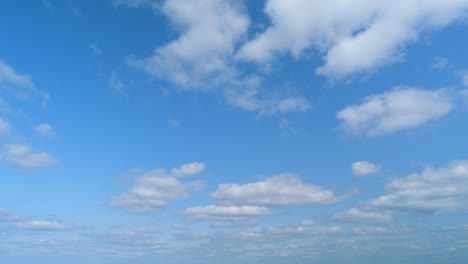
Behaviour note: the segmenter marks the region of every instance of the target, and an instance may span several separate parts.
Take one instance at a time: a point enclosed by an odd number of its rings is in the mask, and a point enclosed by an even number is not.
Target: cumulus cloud
[[[48,138],[52,138],[56,135],[55,134],[53,127],[50,124],[44,123],[42,123],[35,126],[34,129],[41,137]]]
[[[458,160],[450,163],[443,167],[436,169],[428,167],[424,169],[421,173],[415,173],[411,174],[406,177],[398,178],[391,181],[386,185],[386,194],[383,195],[364,204],[361,208],[353,208],[337,214],[332,219],[349,222],[372,223],[385,223],[390,222],[398,216],[403,214],[417,215],[426,214],[424,215],[459,212],[466,210],[468,202],[468,160]]]
[[[33,151],[30,146],[26,145],[6,144],[0,156],[0,157],[17,166],[28,168],[47,167],[55,165],[58,161],[48,153],[44,152],[37,151]]]
[[[173,168],[171,172],[174,177],[187,177],[195,175],[201,173],[205,168],[205,164],[203,163],[197,162],[196,162],[188,164],[184,164],[176,168]]]
[[[194,221],[210,220],[221,221],[240,221],[245,220],[249,218],[253,218],[260,217],[272,214],[272,213],[268,208],[256,206],[224,206],[208,205],[210,206],[186,208],[182,213],[182,214],[187,220]]]
[[[221,204],[242,205],[275,206],[315,205],[321,205],[334,203],[340,200],[330,191],[317,186],[305,183],[297,175],[291,174],[282,174],[265,179],[266,180],[253,183],[243,184],[221,184],[215,192],[211,194],[211,197]]]
[[[234,51],[235,46],[246,33],[249,23],[249,17],[242,12],[241,8],[232,1],[202,0],[191,1],[175,0],[167,0],[161,5],[160,9],[171,21],[180,33],[179,38],[162,47],[156,49],[152,56],[142,59],[130,59],[129,64],[141,69],[158,78],[164,77],[184,88],[204,88],[206,80],[222,79],[231,74],[233,70],[230,65],[230,59]]]
[[[323,2],[300,0],[267,0],[264,11],[269,16],[272,25],[244,45],[236,55],[237,59],[265,63],[273,60],[277,54],[288,52],[298,59],[308,48],[313,48],[323,51],[325,64],[316,70],[318,74],[334,78],[341,78],[354,73],[372,70],[383,65],[394,63],[402,60],[404,55],[404,46],[410,42],[417,40],[421,32],[441,28],[466,15],[468,6],[468,2],[461,0],[454,0],[441,2],[436,0],[426,1],[416,0],[382,1],[360,0],[356,1],[338,0]]]
[[[6,121],[0,118],[0,135],[2,134],[6,134],[10,132],[11,128],[10,124]]]
[[[376,224],[388,223],[394,220],[391,215],[387,213],[383,212],[379,212],[367,211],[361,209],[353,208],[337,214],[333,218],[333,219],[346,222],[367,223]]]
[[[351,168],[353,175],[360,177],[361,177],[376,173],[377,172],[380,170],[380,166],[376,164],[366,161],[358,161],[351,164]]]
[[[117,195],[111,198],[109,205],[111,207],[121,208],[131,212],[142,213],[154,212],[163,208],[166,207],[167,203],[173,200],[187,198],[193,193],[200,191],[203,187],[202,181],[182,182],[175,178],[175,176],[171,175],[164,169],[157,169],[152,171],[147,172],[140,176],[136,177],[135,181],[130,191],[128,192]],[[192,173],[193,176],[195,171],[184,171],[184,176],[188,176],[187,173]]]
[[[439,169],[427,168],[421,173],[415,173],[406,177],[392,180],[387,186],[388,194],[382,196],[370,202],[370,207],[398,212],[415,213],[426,213],[430,214],[447,211],[460,210],[465,208],[468,203],[468,160],[461,160],[455,161]]]
[[[402,87],[380,94],[366,97],[361,104],[349,106],[337,113],[337,118],[342,122],[341,126],[346,131],[355,134],[362,134],[373,137],[419,126],[433,120],[440,118],[450,112],[454,107],[455,104],[453,92],[445,89],[433,90],[425,90],[417,88],[406,87]]]
[[[58,231],[66,229],[66,226],[60,223],[55,221],[37,220],[32,220],[34,221],[30,221],[20,222],[15,225],[19,229],[29,230],[36,231]]]

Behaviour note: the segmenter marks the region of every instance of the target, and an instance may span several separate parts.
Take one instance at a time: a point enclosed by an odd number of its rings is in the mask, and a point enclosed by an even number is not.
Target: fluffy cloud
[[[346,131],[355,134],[363,134],[369,136],[377,136],[405,129],[413,128],[419,126],[432,120],[440,118],[452,110],[454,106],[454,94],[448,90],[426,90],[415,88],[405,87],[407,88],[396,88],[386,93],[366,97],[361,104],[350,106],[337,113],[337,118],[342,121],[342,128]]]
[[[191,193],[200,191],[203,187],[203,183],[199,181],[188,182],[186,183],[180,181],[170,174],[164,169],[158,169],[147,172],[136,178],[134,184],[129,192],[112,197],[109,203],[110,207],[122,208],[129,211],[139,213],[146,213],[156,211],[166,207],[167,203],[172,200],[180,199],[189,197]],[[193,170],[189,173],[196,174]],[[181,167],[187,166],[190,167],[189,165],[182,165]]]
[[[367,211],[360,209],[353,208],[335,215],[333,219],[346,222],[370,223],[377,224],[387,223],[392,221],[393,219],[391,215],[387,213],[383,212],[377,212]]]
[[[0,136],[1,134],[5,134],[9,132],[10,132],[11,128],[10,124],[6,121],[0,118]]]
[[[388,183],[386,187],[387,193],[366,203],[360,208],[353,208],[335,215],[332,219],[349,222],[372,223],[386,223],[391,221],[397,216],[403,214],[410,214],[414,215],[421,214],[451,213],[466,210],[468,202],[468,160],[460,160],[452,162],[445,166],[438,169],[426,168],[423,172],[411,174],[409,176],[395,179]]]
[[[20,229],[28,230],[45,231],[58,231],[66,229],[66,226],[60,223],[55,221],[38,220],[34,220],[32,221],[20,222],[16,224],[16,227]]]
[[[55,133],[53,128],[50,124],[44,123],[42,123],[35,126],[34,129],[40,136],[46,138],[50,138],[54,137]]]
[[[194,221],[210,220],[221,221],[241,221],[250,218],[260,217],[272,214],[272,213],[268,208],[256,206],[222,206],[208,205],[210,206],[186,208],[182,213],[182,214],[187,220]]]
[[[290,52],[293,56],[298,57],[306,50],[312,47],[324,52],[325,63],[316,73],[335,78],[341,78],[354,73],[372,70],[383,65],[401,61],[404,54],[404,47],[408,42],[416,40],[421,32],[443,27],[456,20],[465,16],[467,12],[468,2],[461,0],[454,0],[441,2],[436,0],[427,1],[417,0],[380,1],[364,0],[353,1],[343,0],[336,0],[324,2],[301,0],[268,0],[264,10],[270,18],[272,25],[263,32],[244,45],[236,55],[238,59],[250,61],[265,62],[271,61],[277,53]]]
[[[177,168],[173,168],[171,172],[174,177],[187,177],[195,175],[201,173],[205,168],[205,164],[197,162],[193,163],[187,164],[184,164]]]
[[[296,175],[292,174],[283,174],[271,177],[259,182],[244,184],[223,184],[219,185],[217,190],[210,195],[217,201],[222,204],[243,205],[276,206],[314,205],[321,205],[334,203],[339,200],[331,191],[322,189],[321,187],[305,183]]]
[[[43,167],[54,166],[57,162],[57,160],[46,152],[40,152],[31,150],[31,147],[27,145],[23,145],[7,144],[4,149],[0,156],[2,158],[17,166],[28,168]]]
[[[351,166],[352,173],[356,176],[362,177],[365,176],[376,173],[377,172],[380,170],[380,166],[376,164],[371,163],[367,161],[359,161],[352,163]]]
[[[156,50],[153,56],[143,59],[130,59],[129,64],[142,69],[156,77],[163,77],[185,88],[203,87],[206,79],[212,80],[225,78],[234,71],[229,64],[236,44],[246,33],[249,23],[249,19],[233,1],[201,0],[192,1],[174,0],[167,0],[161,5],[161,10],[171,21],[181,33],[179,38]]]
[[[418,213],[434,213],[464,209],[468,203],[468,160],[462,160],[453,162],[444,167],[437,169],[427,168],[421,173],[412,174],[404,178],[396,179],[390,182],[387,186],[388,194],[382,196],[370,202],[370,206],[373,208],[388,210],[395,212]]]

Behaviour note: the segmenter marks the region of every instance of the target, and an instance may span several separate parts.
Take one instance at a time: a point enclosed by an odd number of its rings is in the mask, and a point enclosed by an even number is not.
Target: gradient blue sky
[[[246,1],[214,0],[108,0],[96,1],[0,1],[0,263],[92,263],[244,263],[464,263],[468,257],[468,50],[468,0],[329,1],[287,0]]]

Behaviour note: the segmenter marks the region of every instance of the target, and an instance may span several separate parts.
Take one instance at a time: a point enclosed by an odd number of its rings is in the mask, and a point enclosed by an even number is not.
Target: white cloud
[[[0,156],[4,159],[17,166],[29,168],[40,167],[46,167],[55,165],[58,161],[47,153],[44,152],[32,151],[29,145],[24,145],[6,144],[3,151]]]
[[[367,161],[358,161],[351,164],[352,173],[356,176],[362,177],[365,176],[372,174],[374,174],[380,170],[380,166],[376,164],[371,163]]]
[[[116,72],[113,71],[111,74],[110,78],[109,76],[109,81],[108,81],[110,86],[114,91],[122,93],[123,91],[124,93],[124,85],[122,81],[119,78],[116,73]]]
[[[396,179],[390,182],[387,186],[388,194],[382,196],[370,202],[370,207],[379,209],[388,210],[395,212],[418,213],[434,213],[457,210],[466,209],[468,202],[468,160],[462,160],[453,162],[444,167],[437,169],[427,168],[421,173],[412,174],[404,178]]]
[[[66,226],[60,223],[55,221],[37,220],[32,220],[34,221],[21,222],[17,223],[16,226],[17,228],[27,230],[48,231],[57,231],[66,229]]]
[[[0,135],[2,134],[6,134],[10,132],[11,128],[10,124],[6,121],[0,118]]]
[[[425,168],[423,172],[410,174],[406,177],[394,179],[386,185],[386,194],[363,204],[360,208],[353,208],[337,214],[332,217],[335,220],[349,222],[380,224],[391,222],[395,219],[402,215],[435,214],[462,212],[468,209],[468,160],[460,160],[452,162],[441,168],[435,169],[429,167]]]
[[[349,106],[337,113],[337,117],[342,121],[342,128],[346,131],[355,134],[363,134],[369,136],[377,136],[390,133],[397,131],[416,127],[435,119],[441,118],[453,109],[454,105],[454,95],[448,90],[443,89],[437,90],[425,90],[416,88],[406,87],[404,88],[397,88],[382,94],[366,97],[361,104],[357,105]]]
[[[44,123],[42,123],[35,126],[34,129],[39,135],[45,138],[52,138],[56,135],[55,134],[53,127],[50,124]]]
[[[437,0],[426,1],[420,0],[377,1],[369,0],[350,1],[346,0],[334,0],[325,2],[302,0],[270,0],[266,2],[265,12],[270,18],[272,25],[263,32],[244,45],[236,55],[238,59],[251,61],[266,62],[273,60],[278,53],[289,52],[297,58],[309,48],[315,48],[325,53],[325,64],[317,69],[316,73],[335,78],[341,78],[354,73],[372,70],[383,65],[394,63],[402,60],[404,53],[404,46],[408,43],[417,39],[421,32],[443,27],[456,20],[465,16],[468,4],[465,0],[453,0],[441,2]]]
[[[46,93],[36,88],[36,87],[32,80],[31,76],[25,74],[21,74],[16,71],[12,66],[6,63],[0,59],[0,90],[17,98],[22,99],[28,99],[32,98],[41,100],[44,105],[48,102],[50,96]],[[3,103],[1,99],[0,98],[0,103],[4,104]]]
[[[200,173],[205,169],[205,165],[204,163],[194,162],[195,163],[185,164],[182,165],[177,168],[173,168],[171,172],[174,177],[187,177],[195,175]]]
[[[272,214],[272,213],[268,208],[256,206],[220,206],[211,205],[203,207],[194,207],[185,209],[182,214],[187,220],[196,221],[208,220],[223,221],[241,221],[250,218],[260,217]]]
[[[352,208],[343,212],[336,214],[333,219],[346,222],[351,222],[379,224],[386,223],[393,221],[393,219],[391,215],[384,212],[365,211],[361,209]]]
[[[24,75],[17,73],[15,69],[11,66],[5,63],[4,61],[0,60],[0,85],[12,85],[22,87],[33,87],[34,85],[29,75]]]
[[[161,11],[168,16],[172,23],[181,34],[177,40],[173,41],[162,47],[156,49],[154,55],[144,59],[130,59],[128,64],[144,70],[155,77],[163,77],[185,88],[206,88],[206,80],[210,79],[210,85],[218,79],[223,79],[232,74],[233,70],[229,64],[236,45],[246,33],[249,22],[249,18],[242,12],[241,8],[232,1],[206,0],[185,1],[181,0],[166,0],[161,7]]]
[[[203,183],[199,181],[196,181],[184,183],[172,176],[164,169],[157,169],[152,171],[147,172],[136,178],[134,184],[129,192],[112,197],[109,203],[110,207],[122,208],[129,211],[139,213],[146,213],[156,211],[166,207],[167,203],[173,200],[187,198],[189,197],[191,193],[200,191],[203,187]]]
[[[223,184],[219,185],[217,190],[210,195],[218,202],[224,204],[242,205],[279,206],[310,205],[321,205],[335,203],[339,200],[331,191],[322,189],[323,188],[313,185],[304,183],[297,175],[291,174],[282,174],[280,175],[271,177],[259,182],[244,184]]]

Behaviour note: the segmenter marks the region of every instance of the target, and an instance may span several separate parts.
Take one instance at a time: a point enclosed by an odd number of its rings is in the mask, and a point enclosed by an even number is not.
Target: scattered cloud
[[[27,168],[46,167],[55,165],[58,161],[53,157],[47,153],[43,152],[33,151],[29,145],[25,145],[7,144],[1,154],[0,157],[6,160],[14,165]]]
[[[367,175],[374,174],[380,170],[380,166],[376,164],[366,161],[358,161],[351,164],[351,168],[353,175],[360,177],[367,176]]]
[[[388,223],[393,221],[393,217],[389,214],[384,212],[365,211],[361,209],[353,208],[337,214],[333,216],[333,219],[346,222],[369,223],[374,224],[381,224]]]
[[[222,221],[242,221],[247,219],[252,218],[260,217],[272,214],[272,213],[268,208],[256,206],[222,206],[211,205],[203,207],[194,207],[185,209],[182,214],[187,220],[194,221],[203,221],[209,220]]]
[[[389,210],[394,212],[421,213],[431,214],[440,212],[458,210],[465,208],[468,203],[468,160],[455,161],[439,169],[426,168],[422,173],[415,173],[406,177],[392,180],[387,186],[388,194],[382,196],[370,202],[370,207],[380,209]]]
[[[452,1],[441,3],[437,1],[401,0],[393,2],[361,0],[357,1],[347,1],[335,0],[324,3],[320,2],[303,0],[268,0],[264,9],[271,22],[271,26],[241,47],[240,51],[235,55],[239,60],[252,61],[263,63],[273,61],[276,55],[287,52],[298,58],[310,48],[315,48],[324,53],[324,65],[315,70],[317,74],[333,78],[343,78],[355,73],[370,71],[382,66],[402,61],[404,57],[404,47],[409,43],[417,40],[421,33],[435,29],[441,28],[465,16],[467,12],[468,4],[464,1]]]
[[[373,137],[391,133],[401,130],[413,128],[442,117],[451,111],[454,107],[454,95],[451,91],[446,89],[432,90],[425,90],[417,88],[405,87],[397,87],[388,92],[381,94],[365,97],[361,104],[349,106],[337,113],[337,117],[342,123],[341,125],[344,130],[353,134],[362,134]]]
[[[147,213],[156,211],[165,207],[172,200],[187,198],[193,193],[201,191],[203,185],[202,181],[183,182],[179,181],[176,177],[170,174],[164,169],[158,169],[147,172],[140,176],[136,177],[133,185],[130,191],[112,197],[109,203],[109,207],[121,208],[131,212],[140,213]],[[191,176],[202,171],[200,163],[193,163],[199,165],[183,165],[175,170],[177,177],[187,176]]]
[[[331,191],[322,189],[321,187],[305,183],[296,174],[282,174],[267,178],[266,180],[253,183],[243,184],[221,184],[215,192],[211,194],[211,197],[221,204],[238,205],[280,206],[315,205],[321,205],[335,203],[340,200]]]
[[[34,220],[32,221],[18,222],[15,226],[19,229],[37,231],[58,231],[65,230],[66,226],[60,223],[55,221],[38,220]]]
[[[387,193],[366,203],[360,208],[353,208],[337,214],[333,216],[333,219],[346,222],[351,222],[381,224],[390,222],[402,215],[425,215],[460,212],[466,210],[468,202],[468,160],[458,160],[450,163],[443,167],[436,169],[428,167],[424,169],[421,173],[414,173],[402,178],[398,178],[391,181],[386,185],[386,189]]]
[[[112,71],[111,75],[109,78],[109,86],[115,91],[119,93],[123,93],[124,91],[124,85],[122,81],[121,81],[116,73],[117,72]]]
[[[50,124],[44,123],[42,123],[35,126],[34,129],[41,137],[47,138],[49,139],[54,137],[55,135],[55,133],[53,128]]]
[[[171,172],[172,176],[180,178],[183,177],[188,177],[201,173],[205,168],[205,164],[203,163],[195,162],[188,164],[184,164],[177,168],[173,168]]]

